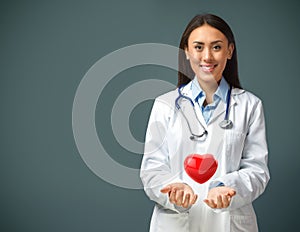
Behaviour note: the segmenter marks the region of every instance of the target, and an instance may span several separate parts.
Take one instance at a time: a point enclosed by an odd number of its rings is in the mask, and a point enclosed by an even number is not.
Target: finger
[[[232,198],[229,196],[227,196],[228,202],[228,207],[230,205],[231,201]]]
[[[232,189],[228,191],[227,195],[231,197],[235,195],[236,195],[236,191]]]
[[[223,196],[219,195],[217,197],[217,208],[222,208],[223,206],[222,197]]]
[[[186,194],[184,201],[182,205],[184,208],[188,208],[190,204],[190,194]]]
[[[171,187],[172,186],[168,185],[166,186],[160,190],[162,193],[167,193],[171,191]]]
[[[215,204],[213,200],[205,199],[204,201],[208,206],[212,208],[216,208],[217,205]]]
[[[213,208],[217,208],[217,205],[214,200],[211,199],[209,202],[209,203],[212,209]]]
[[[171,193],[170,191],[169,199],[171,203],[175,204],[176,202],[176,189],[174,189],[176,188],[172,189]]]
[[[183,201],[184,191],[183,190],[179,190],[176,192],[176,196],[175,199],[176,197],[175,201],[176,199],[176,204],[180,206],[182,205]]]
[[[229,197],[225,195],[222,196],[223,204],[223,208],[227,208],[229,205]]]
[[[198,198],[198,195],[197,194],[193,194],[195,195],[191,198],[190,205],[191,205],[195,204]]]

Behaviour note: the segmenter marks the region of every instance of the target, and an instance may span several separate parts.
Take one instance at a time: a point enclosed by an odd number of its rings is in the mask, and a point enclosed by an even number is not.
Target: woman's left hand
[[[229,187],[223,186],[219,187],[216,187],[209,190],[207,197],[204,201],[208,206],[214,209],[216,209],[227,208],[230,204],[231,198],[236,194],[235,190]]]

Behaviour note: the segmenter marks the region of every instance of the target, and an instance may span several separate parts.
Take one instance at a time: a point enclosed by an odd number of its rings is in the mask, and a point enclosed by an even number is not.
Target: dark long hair
[[[192,78],[194,78],[195,74],[192,69],[188,60],[186,59],[184,51],[188,46],[188,40],[190,35],[193,30],[205,24],[207,24],[217,29],[223,33],[227,39],[229,44],[234,44],[234,50],[231,59],[227,61],[226,66],[223,72],[223,75],[227,82],[233,87],[242,88],[239,81],[238,72],[237,56],[236,47],[234,36],[232,31],[228,24],[224,20],[219,17],[215,15],[209,14],[204,14],[202,15],[196,15],[189,23],[184,31],[180,42],[178,58],[178,82],[177,87],[181,86],[182,84],[186,84],[190,82]]]

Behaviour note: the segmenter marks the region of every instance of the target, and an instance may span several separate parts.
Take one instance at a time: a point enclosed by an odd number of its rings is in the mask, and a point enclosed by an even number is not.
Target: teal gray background
[[[181,34],[189,20],[197,13],[210,12],[220,15],[231,25],[236,37],[241,82],[244,88],[253,92],[263,100],[267,122],[267,129],[270,154],[269,162],[272,179],[265,193],[254,202],[259,222],[260,231],[267,232],[295,231],[300,225],[300,221],[297,217],[300,204],[299,169],[300,158],[299,127],[299,74],[300,8],[297,1],[288,0],[284,1],[196,0],[183,1],[173,0],[91,1],[12,1],[0,2],[0,86],[1,118],[0,129],[1,137],[0,156],[0,231],[6,232],[46,232],[85,231],[89,232],[104,231],[147,231],[153,205],[142,190],[123,189],[105,182],[91,172],[80,157],[75,144],[72,131],[72,106],[75,93],[81,80],[90,67],[102,57],[122,47],[145,42],[162,43],[178,46]],[[176,83],[176,72],[167,69],[148,65],[129,69],[116,76],[106,87],[99,99],[96,114],[99,137],[109,154],[117,161],[129,167],[139,168],[142,155],[130,153],[117,144],[112,133],[110,125],[110,110],[119,93],[136,81],[154,78]],[[147,101],[137,106],[130,117],[130,127],[134,136],[139,140],[143,141],[147,120],[152,102]]]

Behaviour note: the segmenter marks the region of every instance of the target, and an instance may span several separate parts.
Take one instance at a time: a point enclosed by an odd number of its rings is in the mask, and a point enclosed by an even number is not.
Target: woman
[[[185,53],[179,53],[178,89],[162,95],[155,100],[150,117],[146,136],[145,151],[141,167],[141,176],[146,194],[156,203],[151,221],[150,231],[195,232],[245,231],[250,232],[258,231],[256,218],[252,203],[258,196],[262,194],[270,178],[267,163],[268,153],[265,132],[265,124],[262,103],[257,97],[241,88],[238,76],[236,45],[232,31],[225,21],[214,15],[206,14],[195,16],[187,26],[181,38],[180,47]],[[200,184],[192,180],[184,170],[184,161],[187,156],[194,153],[203,154],[213,154],[218,163],[217,171],[206,183]],[[220,125],[224,120],[226,114],[228,114],[227,125]],[[178,98],[179,93],[185,97]]]

